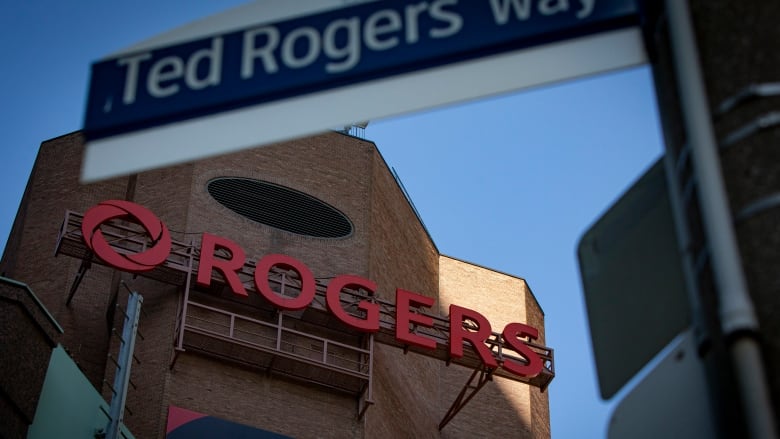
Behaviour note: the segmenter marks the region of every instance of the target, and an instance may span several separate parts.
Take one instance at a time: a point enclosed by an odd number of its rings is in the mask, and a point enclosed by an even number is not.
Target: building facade
[[[552,350],[545,346],[543,311],[523,279],[440,254],[373,142],[342,133],[333,132],[86,185],[77,181],[83,153],[83,136],[77,132],[50,140],[42,144],[0,266],[3,277],[27,284],[63,331],[50,337],[63,346],[93,386],[110,401],[119,341],[111,335],[120,331],[129,290],[143,295],[142,313],[124,422],[136,438],[184,437],[184,422],[207,417],[271,434],[301,438],[494,437],[545,438],[550,436],[548,394],[544,391],[554,375]],[[166,261],[151,271],[125,272],[109,265],[82,235],[83,214],[105,200],[128,200],[149,210],[168,228],[173,244]],[[119,254],[142,252],[158,243],[126,217],[101,225],[106,242]],[[439,329],[447,329],[450,310],[463,308],[468,316],[454,326],[466,340],[486,322],[475,321],[471,309],[486,318],[493,332],[481,348],[461,340],[462,356],[453,355]],[[404,342],[394,335],[398,290],[414,293],[411,316],[408,333],[436,342],[433,348]],[[506,363],[528,368],[535,361],[505,342],[513,322],[539,330],[537,336],[513,333],[542,364],[538,373],[511,373]],[[284,301],[303,295],[305,280],[312,278],[316,293],[308,306],[284,310],[257,294],[265,282]],[[339,309],[356,319],[368,319],[362,301],[378,304],[380,330],[357,331],[338,316]],[[329,285],[344,274],[373,282],[371,286],[348,284],[325,304]],[[300,265],[273,265],[259,275],[253,271],[267,255],[284,255]],[[239,260],[237,246],[246,253],[232,273],[220,267]],[[497,369],[484,362],[485,351],[497,358]],[[207,257],[213,269],[203,269]],[[10,407],[20,402],[8,396]]]

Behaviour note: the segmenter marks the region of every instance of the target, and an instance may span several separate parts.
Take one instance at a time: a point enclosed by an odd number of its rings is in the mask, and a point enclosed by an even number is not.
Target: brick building
[[[63,332],[47,330],[47,350],[56,339],[67,351],[94,387],[109,401],[118,345],[111,328],[121,328],[121,310],[131,289],[144,296],[137,343],[124,423],[137,438],[186,437],[172,417],[202,417],[236,425],[297,438],[496,437],[546,438],[550,436],[547,386],[554,376],[551,350],[545,347],[543,312],[523,279],[440,254],[373,142],[346,134],[333,132],[82,186],[78,179],[83,150],[83,136],[77,132],[43,142],[0,264],[2,276],[28,285]],[[174,248],[163,265],[150,272],[131,274],[108,266],[86,248],[80,228],[83,213],[103,200],[129,200],[151,210],[169,228]],[[316,280],[316,297],[306,309],[281,311],[257,294],[250,275],[257,261],[270,254],[284,254],[304,263]],[[375,282],[382,327],[378,332],[359,332],[338,321],[321,300],[331,279],[347,273]],[[487,369],[473,343],[463,343],[463,357],[453,357],[447,349],[447,338],[433,327],[447,328],[450,304],[474,310],[487,319],[494,330],[486,345],[501,367]],[[237,295],[227,276],[215,268],[205,282],[195,282],[204,232],[238,244],[246,253],[246,263],[236,271],[249,295]],[[406,344],[393,337],[396,288],[434,299],[431,307],[418,307],[436,321],[411,330],[437,342],[434,349]],[[544,363],[538,375],[524,376],[508,372],[503,362],[532,363],[501,340],[500,329],[513,322],[521,322],[539,330],[538,339],[522,339]],[[135,251],[133,245],[154,245],[133,222],[116,221],[102,228],[113,248]],[[268,278],[278,294],[303,282],[300,273],[273,266]],[[17,407],[33,407],[35,396],[9,394],[3,383],[3,413],[19,414]],[[349,299],[366,299],[365,291],[355,288],[341,291],[341,306],[349,315],[364,316]],[[232,257],[223,247],[212,255],[219,261]],[[12,368],[5,354],[2,375]],[[12,437],[22,430],[5,430],[0,435]],[[39,370],[47,366],[39,362],[28,367]],[[462,404],[477,387],[473,399]],[[19,424],[32,422],[28,414]]]

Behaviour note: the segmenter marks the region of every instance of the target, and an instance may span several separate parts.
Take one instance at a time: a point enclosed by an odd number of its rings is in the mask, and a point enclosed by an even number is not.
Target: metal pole
[[[716,142],[703,83],[687,0],[664,0],[668,17],[675,72],[679,88],[684,123],[691,151],[691,157],[698,182],[699,201],[717,288],[720,322],[725,336],[733,338],[730,348],[736,374],[737,383],[750,438],[777,438],[764,370],[758,344],[751,335],[758,331],[757,319],[749,296],[740,258],[720,165]]]
[[[136,337],[138,324],[140,316],[140,310],[143,298],[138,292],[132,291],[128,299],[127,312],[125,316],[121,340],[121,344],[117,362],[117,367],[114,379],[113,391],[114,391],[111,401],[108,426],[106,430],[106,439],[115,439],[119,437],[120,428],[123,422],[123,418],[132,362],[133,353]]]
[[[183,350],[183,341],[186,323],[186,319],[188,308],[189,295],[190,291],[192,274],[194,263],[194,252],[195,244],[191,239],[188,251],[188,257],[189,255],[186,277],[184,295],[182,305],[182,310],[179,331],[176,349],[179,350]]]

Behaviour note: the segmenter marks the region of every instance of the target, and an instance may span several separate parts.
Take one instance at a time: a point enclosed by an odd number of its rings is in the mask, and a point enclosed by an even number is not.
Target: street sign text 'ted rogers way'
[[[124,54],[93,64],[84,129],[88,141],[207,115],[415,71],[629,26],[636,24],[638,8],[633,0],[383,0],[255,26],[156,49]]]

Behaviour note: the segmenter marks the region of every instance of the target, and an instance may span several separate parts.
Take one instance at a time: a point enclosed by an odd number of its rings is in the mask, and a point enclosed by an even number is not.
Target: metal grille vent
[[[320,200],[298,191],[271,183],[253,179],[224,177],[208,181],[207,189],[211,196],[225,207],[253,221],[279,229],[306,236],[325,238],[339,238],[352,234],[352,224],[346,216],[333,207]]]

